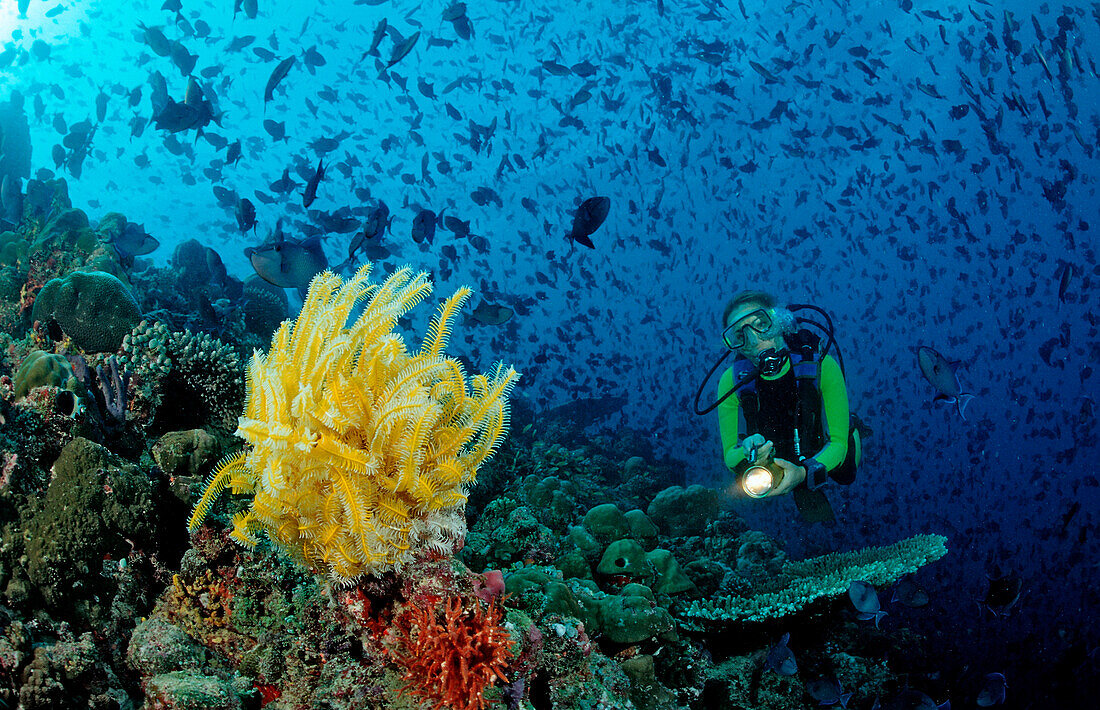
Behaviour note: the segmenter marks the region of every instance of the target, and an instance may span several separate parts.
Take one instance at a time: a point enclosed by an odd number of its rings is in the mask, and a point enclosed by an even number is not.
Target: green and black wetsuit
[[[769,377],[759,375],[719,405],[719,423],[725,464],[737,476],[749,466],[740,441],[747,435],[758,433],[774,443],[775,456],[806,467],[808,488],[814,489],[824,484],[830,474],[843,483],[850,483],[854,471],[853,460],[858,460],[858,450],[849,458],[849,404],[843,374],[836,360],[830,355],[820,357],[816,350],[816,342],[800,347],[790,345],[796,337],[787,339],[792,352],[791,358],[776,375]],[[752,367],[745,358],[739,356],[734,365],[723,374],[718,385],[719,396],[725,395]],[[746,426],[743,432],[739,425],[743,415]],[[852,444],[859,448],[858,436]]]

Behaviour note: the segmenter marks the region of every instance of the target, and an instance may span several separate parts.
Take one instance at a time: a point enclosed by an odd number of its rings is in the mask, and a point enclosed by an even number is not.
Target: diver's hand
[[[742,443],[749,463],[760,463],[765,464],[770,461],[774,453],[774,445],[771,441],[765,440],[762,434],[754,434],[746,438]]]
[[[741,444],[747,457],[751,457],[754,450],[762,446],[767,442],[764,436],[760,434],[754,434],[745,438]]]
[[[781,458],[776,458],[773,462],[782,469],[784,474],[778,486],[777,486],[767,494],[768,497],[784,495],[806,480],[807,473],[805,468]]]

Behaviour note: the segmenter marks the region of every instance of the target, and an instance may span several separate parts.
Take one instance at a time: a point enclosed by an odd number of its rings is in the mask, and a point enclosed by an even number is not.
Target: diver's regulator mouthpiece
[[[789,351],[785,348],[778,350],[774,348],[768,348],[760,353],[758,369],[762,375],[769,377],[778,374],[782,369],[789,355]]]
[[[755,463],[744,471],[741,478],[741,488],[749,496],[753,498],[762,498],[779,485],[783,478],[783,470],[773,463],[767,464]]]

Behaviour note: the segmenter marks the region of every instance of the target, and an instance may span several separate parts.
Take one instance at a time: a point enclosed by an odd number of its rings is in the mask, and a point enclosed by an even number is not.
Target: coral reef
[[[942,537],[921,536],[882,548],[791,561],[780,542],[747,527],[714,490],[686,484],[683,465],[654,457],[649,433],[596,427],[623,406],[620,397],[567,403],[539,416],[512,386],[517,375],[503,366],[473,377],[443,349],[468,289],[446,298],[418,348],[410,348],[396,324],[431,289],[427,277],[403,270],[374,285],[365,269],[346,282],[328,273],[315,279],[298,318],[290,320],[283,290],[231,278],[210,248],[194,241],[177,249],[172,268],[155,268],[142,258],[153,238],[115,212],[93,225],[69,203],[64,181],[29,181],[19,224],[0,234],[0,328],[0,449],[0,707],[293,708],[568,710],[583,708],[682,710],[808,707],[814,681],[828,676],[853,693],[856,708],[932,680],[918,663],[921,640],[899,627],[900,613],[877,627],[856,621],[845,592],[853,579],[883,587],[946,553]],[[147,320],[126,306],[122,325],[99,343],[85,305],[125,292]],[[770,670],[766,658],[785,633],[799,670],[789,677]],[[80,292],[74,286],[90,277],[104,289]],[[270,342],[245,368],[241,356]]]

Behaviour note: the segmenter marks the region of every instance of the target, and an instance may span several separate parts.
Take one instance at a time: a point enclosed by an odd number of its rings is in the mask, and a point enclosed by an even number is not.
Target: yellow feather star
[[[248,444],[242,452],[225,460],[213,474],[189,521],[189,530],[198,530],[222,490],[253,494],[250,510],[234,516],[231,537],[243,546],[254,547],[259,531],[303,564],[344,584],[361,577],[404,568],[424,551],[447,552],[465,533],[464,501],[480,465],[497,450],[508,429],[508,395],[519,376],[513,368],[498,364],[489,375],[476,375],[468,385],[462,363],[443,354],[453,318],[472,293],[464,286],[441,305],[417,354],[410,354],[402,337],[392,332],[399,319],[431,292],[428,275],[401,268],[379,285],[369,283],[369,263],[346,282],[327,270],[313,278],[297,320],[284,322],[273,336],[268,353],[255,352],[247,370],[247,398],[237,433]],[[365,300],[365,310],[349,324],[353,310]]]

